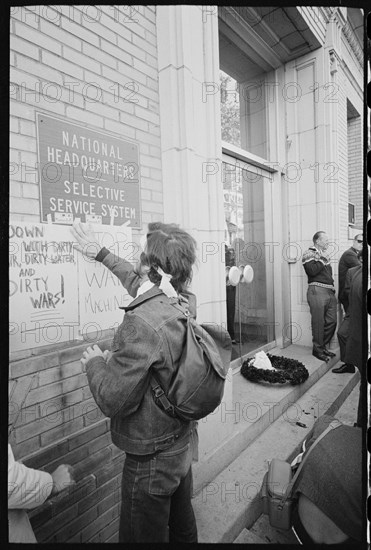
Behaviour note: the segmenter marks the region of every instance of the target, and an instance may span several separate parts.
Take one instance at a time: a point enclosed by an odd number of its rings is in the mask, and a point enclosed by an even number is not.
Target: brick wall
[[[125,137],[139,142],[142,219],[145,223],[163,218],[160,148],[159,107],[157,72],[157,58],[155,12],[155,6],[37,6],[29,8],[13,6],[10,26],[10,163],[10,211],[13,218],[22,221],[40,221],[35,112],[41,111],[112,133],[118,137]]]
[[[363,218],[363,155],[362,130],[361,117],[348,119],[348,174],[349,196],[349,201],[355,205],[355,225],[362,228]]]
[[[40,222],[40,202],[37,165],[36,110],[111,133],[115,136],[137,141],[139,145],[142,223],[163,219],[163,206],[160,142],[155,6],[35,6],[12,8],[10,27],[10,93],[10,212],[13,220]],[[10,439],[16,459],[21,459],[28,466],[52,472],[59,464],[68,463],[75,467],[77,485],[50,499],[38,508],[29,513],[38,542],[117,542],[120,499],[120,483],[124,454],[112,444],[109,431],[109,422],[97,408],[90,392],[80,361],[82,353],[88,344],[80,341],[10,353],[10,419],[14,418],[23,396],[28,391],[27,397]],[[111,343],[107,336],[98,343],[105,350]]]

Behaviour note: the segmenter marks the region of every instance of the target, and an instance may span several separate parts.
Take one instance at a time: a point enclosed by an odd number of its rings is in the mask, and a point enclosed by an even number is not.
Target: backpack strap
[[[294,475],[292,479],[287,487],[286,491],[279,504],[277,509],[281,510],[283,507],[287,499],[291,497],[292,491],[295,483],[298,478],[300,472],[309,455],[313,449],[319,442],[321,440],[332,430],[342,425],[343,425],[338,419],[334,419],[329,425],[312,444],[308,451],[307,451]]]
[[[162,387],[153,374],[151,374],[150,382],[155,401],[160,403],[160,407],[169,415],[175,417],[175,413],[174,406],[170,402],[166,396],[164,391]]]

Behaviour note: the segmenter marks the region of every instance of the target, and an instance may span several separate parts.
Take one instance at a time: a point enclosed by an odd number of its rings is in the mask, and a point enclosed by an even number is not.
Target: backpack
[[[169,387],[166,393],[152,372],[150,383],[156,404],[172,417],[176,417],[184,421],[199,420],[214,411],[220,403],[223,397],[225,381],[231,357],[232,343],[228,332],[220,325],[208,323],[200,325],[193,319],[185,308],[178,303],[171,304],[185,315],[187,325],[185,345],[180,358],[179,364],[170,381]]]

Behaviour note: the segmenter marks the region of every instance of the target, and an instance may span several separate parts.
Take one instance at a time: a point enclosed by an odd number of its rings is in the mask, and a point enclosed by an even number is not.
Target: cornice
[[[342,29],[344,36],[351,48],[357,60],[363,69],[364,57],[363,50],[354,34],[351,26],[347,20]]]

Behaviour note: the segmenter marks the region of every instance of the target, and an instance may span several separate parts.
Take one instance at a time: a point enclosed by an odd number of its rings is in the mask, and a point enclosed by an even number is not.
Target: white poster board
[[[75,340],[93,332],[98,335],[101,330],[117,327],[122,320],[124,311],[117,308],[127,305],[132,299],[116,277],[100,263],[86,258],[73,247],[74,240],[69,226],[21,222],[10,222],[9,272],[9,317],[10,350],[15,351]],[[130,259],[128,253],[128,243],[132,242],[131,229],[127,227],[102,226],[92,226],[101,244],[119,256]]]

